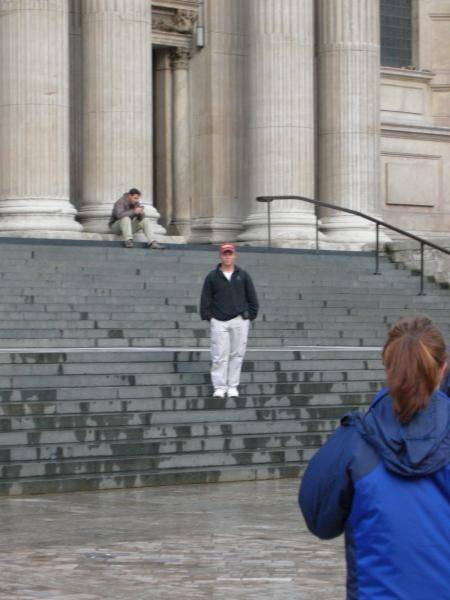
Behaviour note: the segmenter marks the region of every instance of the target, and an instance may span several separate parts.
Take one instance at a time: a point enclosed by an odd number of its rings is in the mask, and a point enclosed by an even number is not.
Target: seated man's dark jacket
[[[205,279],[201,296],[200,311],[202,320],[209,320],[212,318],[222,321],[226,321],[241,315],[247,319],[253,320],[257,317],[258,307],[258,301],[255,289],[250,276],[247,272],[235,265],[233,273],[229,282],[221,270],[219,264],[216,269],[210,272]]]
[[[136,218],[142,217],[143,215],[135,216],[134,209],[140,205],[131,203],[128,198],[128,194],[124,194],[120,199],[116,201],[113,207],[111,216],[109,222],[109,226],[113,225],[117,221],[125,217]]]

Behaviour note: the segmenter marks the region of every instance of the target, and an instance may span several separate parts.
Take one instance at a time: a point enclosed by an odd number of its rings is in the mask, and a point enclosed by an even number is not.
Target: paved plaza
[[[0,599],[5,600],[96,600],[100,599],[157,600],[238,600],[339,600],[344,598],[345,565],[342,539],[325,542],[316,541],[307,531],[297,508],[297,480],[276,480],[268,481],[152,488],[101,492],[7,498],[0,499],[1,530],[0,545]]]

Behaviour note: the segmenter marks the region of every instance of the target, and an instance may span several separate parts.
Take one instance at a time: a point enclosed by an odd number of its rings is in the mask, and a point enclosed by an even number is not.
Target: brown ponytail
[[[441,376],[441,371],[447,359],[447,354],[445,342],[441,333],[428,317],[421,315],[415,317],[400,319],[391,327],[382,354],[387,377],[387,382],[394,405],[395,413],[401,423],[406,423],[420,410],[425,408],[431,395],[439,385]]]

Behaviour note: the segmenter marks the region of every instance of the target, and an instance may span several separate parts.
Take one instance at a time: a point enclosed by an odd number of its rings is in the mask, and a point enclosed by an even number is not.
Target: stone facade
[[[415,12],[414,69],[381,68],[381,195],[383,212],[385,220],[429,237],[448,233],[450,226],[450,0],[414,0],[413,5]]]
[[[446,233],[450,225],[450,0],[413,0],[413,64],[403,69],[380,66],[379,0],[69,0],[0,0],[0,235],[63,237],[105,237],[110,209],[115,199],[130,187],[141,187],[149,215],[159,223],[158,237],[207,243],[234,240],[244,244],[266,244],[266,207],[255,202],[256,195],[303,195],[367,213],[428,237]],[[315,243],[315,214],[311,205],[285,199],[272,205],[273,244],[307,248]],[[325,247],[362,248],[373,241],[373,227],[356,217],[322,210],[320,240]]]

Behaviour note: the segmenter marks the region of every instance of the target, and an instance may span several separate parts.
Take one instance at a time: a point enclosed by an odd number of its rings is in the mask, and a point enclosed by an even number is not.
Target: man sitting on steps
[[[121,234],[124,242],[124,246],[128,248],[133,248],[133,234],[137,232],[143,232],[147,238],[149,248],[158,248],[160,247],[153,238],[152,226],[150,218],[145,215],[144,208],[140,203],[141,193],[137,188],[132,188],[119,199],[114,205],[109,223],[110,229],[114,234]]]

